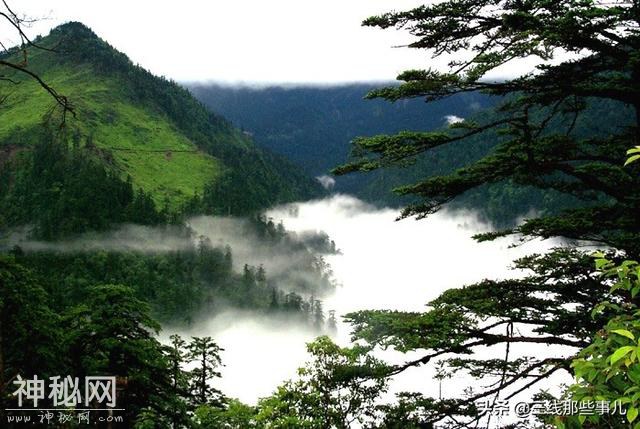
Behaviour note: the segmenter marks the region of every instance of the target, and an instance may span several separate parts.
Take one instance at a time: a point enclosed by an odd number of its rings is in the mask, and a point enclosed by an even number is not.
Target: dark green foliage
[[[244,275],[234,274],[225,260],[225,252],[209,247],[162,254],[149,254],[134,252],[109,252],[67,253],[29,252],[20,258],[21,262],[37,271],[42,277],[56,303],[62,305],[86,298],[88,293],[87,285],[109,281],[119,282],[134,287],[137,297],[151,304],[154,315],[164,322],[190,323],[202,313],[211,314],[229,307],[262,311],[281,312],[304,315],[310,310],[304,298],[295,292],[285,294],[274,284],[258,281],[255,277],[254,268],[247,266]]]
[[[446,2],[438,6],[420,8],[410,13],[391,14],[367,21],[369,25],[391,26],[407,24],[420,39],[413,47],[433,46],[437,52],[460,49],[467,38],[484,31],[503,30],[501,20],[491,15],[504,17],[519,13],[529,17],[552,30],[523,50],[525,45],[519,40],[493,57],[483,54],[485,50],[497,49],[501,40],[518,40],[517,31],[511,28],[494,39],[474,45],[480,54],[472,62],[460,65],[460,70],[449,74],[432,71],[413,71],[402,74],[399,78],[405,84],[372,92],[369,96],[395,100],[406,97],[424,97],[428,100],[437,100],[451,95],[481,89],[493,95],[513,94],[506,99],[497,118],[479,123],[468,121],[457,125],[446,137],[430,133],[424,134],[422,139],[440,138],[440,145],[449,144],[493,130],[508,136],[491,154],[450,174],[425,180],[417,184],[400,188],[399,193],[418,196],[422,202],[410,206],[405,212],[405,216],[430,214],[452,199],[483,184],[508,181],[545,189],[550,188],[577,198],[599,196],[606,202],[623,200],[622,204],[630,213],[637,209],[634,199],[620,195],[620,187],[636,183],[637,176],[622,168],[621,159],[634,136],[623,129],[608,129],[616,135],[606,139],[591,136],[585,139],[583,133],[575,131],[575,120],[583,113],[589,97],[600,97],[620,103],[630,103],[629,94],[622,94],[619,90],[630,82],[635,60],[630,62],[629,51],[622,46],[610,47],[596,55],[580,61],[568,62],[554,68],[543,67],[540,75],[511,81],[491,83],[478,80],[486,71],[509,59],[531,55],[544,55],[539,48],[542,43],[577,50],[588,48],[585,44],[595,43],[592,36],[574,40],[568,33],[553,41],[545,39],[556,33],[559,17],[571,16],[570,21],[580,13],[601,13],[610,19],[606,25],[616,22],[625,23],[628,16],[609,8],[561,2],[558,6],[544,5],[542,10],[555,9],[548,15],[533,13],[534,5],[505,2],[495,13],[483,11],[489,18],[476,28],[451,38],[440,25],[430,21],[437,16],[458,26],[473,25],[457,21],[466,7],[480,11],[484,2],[468,2],[467,6]],[[362,159],[338,169],[338,173],[395,165],[430,149],[430,145],[395,139],[366,138],[354,142]],[[557,73],[566,73],[570,70],[574,78],[557,79]],[[564,129],[554,128],[553,124],[564,124]],[[603,62],[603,56],[610,56],[610,62]],[[629,39],[625,43],[633,46],[633,40]],[[610,128],[618,124],[605,124]],[[616,73],[617,80],[610,79]]]
[[[470,116],[479,109],[493,104],[492,100],[479,94],[467,94],[432,106],[417,100],[390,105],[381,101],[371,103],[362,98],[376,86],[369,84],[358,84],[333,87],[292,87],[247,88],[197,84],[189,87],[202,102],[231,120],[237,126],[253,134],[257,144],[286,157],[314,175],[327,174],[330,169],[346,160],[349,152],[348,142],[364,131],[371,134],[396,132],[403,130],[435,129],[445,125],[445,115]],[[338,191],[359,193],[367,188],[366,183],[370,177],[341,178],[336,187]]]
[[[313,360],[298,371],[300,376],[298,380],[285,383],[271,396],[260,401],[256,418],[257,427],[327,429],[331,428],[346,429],[370,423],[376,416],[376,403],[387,390],[387,382],[383,376],[388,369],[383,363],[369,354],[369,348],[356,345],[350,348],[340,348],[327,337],[320,337],[306,347]]]
[[[153,330],[158,329],[157,323],[150,319],[143,303],[135,299],[130,289],[117,285],[93,286],[88,299],[58,312],[50,306],[48,296],[35,276],[10,258],[3,257],[0,261],[0,301],[2,308],[0,363],[1,374],[0,397],[4,409],[14,407],[16,398],[10,395],[17,389],[12,383],[18,376],[29,379],[37,375],[41,379],[56,376],[83,377],[87,375],[112,375],[118,377],[119,392],[117,401],[125,410],[127,422],[132,422],[142,407],[151,407],[160,414],[166,413],[165,406],[171,393],[167,388],[167,363],[162,348],[153,335]],[[50,398],[40,402],[41,406],[51,406]]]
[[[517,260],[514,268],[527,270],[530,274],[521,279],[495,281],[487,280],[458,289],[449,290],[430,303],[431,309],[427,314],[384,311],[363,311],[348,316],[358,336],[377,344],[394,347],[403,351],[415,349],[465,349],[460,346],[470,340],[497,344],[503,335],[485,334],[477,325],[491,317],[499,324],[520,323],[532,325],[533,332],[551,336],[548,340],[553,343],[585,346],[592,334],[605,321],[604,314],[599,319],[583,318],[584,314],[588,314],[606,297],[613,300],[602,281],[589,275],[593,270],[592,258],[573,250],[557,249],[546,255],[534,255]],[[549,286],[544,282],[552,279],[558,283]]]
[[[169,375],[167,361],[160,344],[153,334],[159,332],[160,326],[149,315],[147,305],[134,297],[133,289],[120,285],[92,286],[88,291],[88,299],[68,311],[67,317],[67,343],[74,373],[81,377],[96,375],[116,375],[124,387],[119,402],[126,411],[126,421],[133,421],[146,406],[161,414],[169,412],[165,408],[170,392],[171,381]]]
[[[314,176],[326,174],[336,165],[348,159],[350,141],[364,131],[368,133],[391,133],[403,130],[435,129],[444,126],[446,115],[471,116],[481,108],[492,105],[494,101],[479,94],[468,94],[434,105],[428,105],[420,101],[409,101],[392,105],[382,102],[368,102],[362,98],[376,86],[368,84],[333,87],[303,87],[287,88],[273,87],[261,89],[245,88],[234,88],[212,85],[194,85],[190,87],[194,94],[207,105],[252,134],[257,144],[284,156]],[[403,200],[389,192],[390,187],[401,183],[396,181],[393,174],[375,174],[370,177],[358,176],[339,178],[334,190],[354,194],[376,204],[398,204]]]
[[[30,272],[19,265],[10,257],[0,255],[0,397],[1,413],[6,408],[11,408],[9,394],[16,389],[12,383],[18,375],[27,378],[37,374],[40,378],[55,375],[56,367],[64,366],[66,362],[62,356],[62,334],[59,328],[61,318],[49,308],[47,294]],[[4,420],[4,415],[0,415]]]
[[[206,187],[201,198],[197,197],[187,205],[184,211],[190,213],[202,213],[222,215],[249,215],[255,213],[258,209],[296,200],[299,196],[303,195],[307,198],[321,197],[323,194],[318,185],[310,185],[310,179],[305,178],[298,172],[296,167],[278,156],[265,151],[250,150],[228,147],[224,149],[225,155],[225,165],[229,168],[223,177]]]
[[[173,334],[170,338],[171,344],[164,349],[167,356],[169,373],[170,375],[172,400],[170,404],[171,424],[175,427],[179,427],[181,423],[189,420],[188,414],[189,408],[189,403],[188,399],[190,398],[189,385],[190,378],[189,373],[184,370],[183,366],[187,360],[187,344],[180,336]]]
[[[394,12],[368,19],[364,24],[384,28],[403,27],[417,38],[409,47],[429,49],[433,55],[458,54],[448,71],[412,70],[399,75],[400,85],[372,91],[369,97],[393,100],[420,97],[430,102],[458,94],[478,91],[504,97],[495,114],[455,124],[445,131],[356,139],[354,161],[335,170],[344,173],[405,165],[424,154],[434,153],[435,147],[451,147],[465,162],[453,171],[432,175],[426,171],[412,184],[399,188],[397,192],[417,199],[403,211],[403,216],[426,217],[446,204],[484,187],[485,191],[505,183],[558,194],[569,203],[559,212],[541,210],[514,228],[478,236],[481,241],[520,232],[525,240],[537,237],[565,237],[581,241],[590,240],[613,247],[632,258],[640,256],[639,180],[637,165],[624,166],[626,149],[639,144],[640,68],[637,3],[625,2],[613,3],[586,1],[515,1],[453,0],[427,4],[406,12]],[[427,363],[440,362],[443,377],[464,373],[490,382],[455,398],[438,399],[409,394],[388,408],[386,427],[445,425],[458,428],[487,422],[474,406],[474,401],[495,397],[508,400],[559,371],[571,372],[572,355],[551,353],[549,357],[532,356],[514,357],[511,344],[568,346],[577,353],[588,345],[614,313],[590,313],[605,300],[617,306],[635,308],[637,297],[610,288],[609,281],[596,275],[593,260],[580,250],[568,248],[520,259],[515,266],[526,269],[530,276],[521,279],[484,282],[444,292],[424,313],[365,311],[346,316],[354,326],[354,337],[373,345],[392,346],[404,352],[420,351],[420,357],[398,365],[390,375]],[[547,61],[555,49],[585,54],[554,65],[543,65],[534,73],[510,80],[496,81],[484,76],[490,71],[517,58],[536,57]],[[492,150],[477,159],[463,158],[466,146],[485,141]],[[480,346],[503,346],[505,355],[490,359],[474,353]],[[618,109],[622,114],[615,119],[606,109]],[[474,55],[464,60],[463,51]]]
[[[324,318],[319,300],[303,298],[311,292],[307,288],[332,286],[323,268],[303,243],[287,236],[283,228],[256,216],[250,223],[262,240],[307,253],[302,264],[312,279],[287,286],[297,291],[282,292],[263,266],[246,266],[243,274],[234,273],[232,249],[215,248],[206,240],[169,253],[100,250],[90,247],[65,248],[75,239],[100,240],[100,233],[125,222],[165,227],[166,222],[182,220],[183,213],[172,213],[168,205],[158,212],[151,195],[135,189],[130,177],[125,180],[112,154],[81,133],[95,123],[89,111],[86,127],[50,131],[47,127],[15,128],[4,138],[0,157],[0,226],[3,234],[13,227],[30,226],[31,238],[43,240],[35,245],[57,250],[29,251],[14,247],[10,256],[0,256],[0,399],[4,426],[4,406],[15,404],[7,385],[18,375],[26,377],[113,375],[118,380],[118,405],[124,408],[125,427],[190,427],[191,411],[202,406],[213,412],[233,414],[233,403],[229,405],[212,384],[221,364],[218,346],[209,338],[195,338],[188,344],[174,335],[171,346],[161,346],[156,335],[161,327],[150,314],[167,321],[189,322],[201,312],[231,307],[291,314],[310,325]],[[89,66],[95,70],[95,79],[116,79],[123,84],[132,104],[143,104],[165,116],[192,141],[219,160],[231,178],[216,188],[207,189],[201,206],[185,213],[251,213],[269,205],[318,194],[316,185],[275,156],[259,150],[221,118],[210,113],[178,85],[152,76],[106,44],[80,23],[70,23],[55,29],[49,37],[38,40],[45,45],[60,48],[54,56],[45,50],[35,57],[33,68],[43,70]],[[195,242],[190,230],[174,227],[183,233],[185,242]],[[192,372],[186,373],[184,365],[198,364]],[[286,307],[291,300],[300,304],[293,308]],[[239,169],[247,174],[233,175]]]
[[[196,404],[220,406],[224,398],[221,392],[210,385],[210,381],[221,376],[218,370],[221,364],[220,352],[223,350],[209,337],[194,337],[187,348],[188,352],[187,357],[190,361],[194,361],[198,365],[190,372],[191,386],[190,384],[191,394]]]
[[[371,85],[351,85],[336,87],[267,88],[259,89],[195,85],[190,88],[199,99],[254,134],[256,143],[283,155],[315,175],[327,174],[329,170],[349,159],[349,141],[363,141],[356,136],[364,132],[368,135],[382,133],[397,140],[423,136],[434,141],[438,139],[438,132],[425,134],[424,130],[440,130],[440,139],[447,133],[445,115],[455,115],[481,124],[493,121],[501,116],[486,109],[500,103],[502,97],[489,97],[476,92],[457,95],[430,103],[409,99],[391,104],[381,100],[363,100],[365,94],[375,88]],[[392,194],[391,189],[432,176],[449,174],[454,170],[485,156],[505,137],[491,130],[450,144],[437,145],[426,152],[414,144],[401,146],[403,151],[419,149],[414,160],[403,159],[401,167],[339,177],[333,191],[351,193],[374,204],[398,206],[417,200],[411,196]],[[552,189],[543,189],[509,180],[491,185],[485,185],[457,197],[453,207],[475,209],[491,221],[501,226],[511,226],[517,217],[529,214],[532,210],[550,214],[583,204],[580,199],[567,197]],[[583,137],[606,136],[611,129],[629,126],[634,112],[622,103],[590,99],[586,110],[575,120],[574,133]],[[547,126],[552,129],[566,129],[568,125],[560,121],[554,121]]]
[[[474,416],[474,403],[501,392],[507,400],[531,381],[539,381],[559,371],[570,371],[571,358],[562,357],[541,358],[529,353],[517,358],[510,356],[507,348],[506,355],[494,358],[476,357],[474,351],[483,346],[495,346],[499,344],[519,344],[568,346],[576,351],[589,345],[592,335],[601,328],[612,313],[604,312],[591,319],[591,312],[603,301],[624,302],[624,294],[609,292],[609,287],[600,279],[593,276],[593,259],[577,251],[569,249],[557,249],[546,255],[533,255],[516,261],[515,268],[526,270],[529,274],[521,279],[494,281],[487,280],[458,289],[448,290],[429,304],[429,311],[422,313],[408,313],[396,311],[363,311],[347,315],[345,319],[353,325],[355,338],[365,340],[368,344],[394,348],[402,352],[424,351],[422,357],[394,366],[388,375],[396,374],[414,366],[438,363],[447,378],[454,378],[459,374],[467,374],[485,381],[503,379],[490,388],[480,388],[463,398],[433,398],[415,394],[398,398],[397,404],[388,404],[387,419],[398,424],[416,413],[421,417],[413,423],[432,424],[445,420],[447,416]]]
[[[36,276],[9,257],[0,257],[0,400],[2,404],[2,418],[6,423],[6,408],[16,407],[16,398],[11,394],[17,389],[12,383],[18,375],[27,380],[36,375],[42,380],[52,376],[77,377],[82,380],[86,376],[115,376],[117,381],[117,406],[125,410],[114,414],[124,417],[124,426],[151,427],[187,427],[191,424],[189,412],[203,405],[211,405],[213,398],[217,409],[228,408],[220,395],[210,396],[217,391],[213,386],[220,362],[218,346],[209,338],[195,338],[188,344],[176,335],[171,337],[171,345],[161,345],[156,336],[160,326],[149,315],[148,305],[137,298],[132,288],[114,284],[87,286],[87,295],[62,308],[52,308],[47,293]],[[206,382],[204,398],[201,390],[190,391],[191,382],[200,387]],[[43,407],[52,406],[50,399],[43,399],[38,404]],[[185,366],[198,363],[195,370],[187,373]]]
[[[447,132],[402,133],[394,136],[380,136],[355,140],[354,155],[363,155],[361,160],[335,170],[342,174],[360,170],[370,170],[383,167],[390,169],[387,175],[395,178],[394,183],[405,183],[409,177],[419,182],[414,185],[406,185],[395,188],[397,193],[413,198],[416,202],[404,215],[427,214],[452,201],[454,207],[481,207],[490,219],[501,225],[508,225],[515,216],[528,214],[531,209],[543,215],[557,215],[563,210],[601,202],[614,203],[611,193],[618,186],[627,186],[635,179],[622,169],[625,139],[606,137],[611,130],[623,130],[631,123],[631,116],[619,103],[590,100],[589,108],[578,116],[569,136],[563,134],[572,123],[566,123],[567,117],[546,109],[530,115],[538,123],[526,125],[533,134],[540,134],[531,150],[524,152],[515,127],[510,128],[515,121],[526,120],[521,114],[515,119],[503,112],[481,116],[476,120],[454,126]],[[618,181],[615,185],[603,188],[602,184],[584,183],[586,176],[600,175]],[[604,124],[599,120],[612,111],[621,113]],[[586,164],[575,170],[562,164],[568,161]],[[454,163],[434,165],[435,160],[452,158]]]
[[[77,147],[70,147],[45,133],[30,151],[19,153],[4,165],[0,174],[0,210],[3,214],[4,227],[32,226],[32,233],[36,238],[55,239],[88,231],[104,231],[116,224],[130,222],[145,224],[156,224],[164,220],[163,216],[157,211],[152,199],[142,191],[134,191],[131,183],[121,180],[118,175],[103,165],[95,154],[88,150]]]
[[[150,304],[153,316],[163,322],[184,323],[190,324],[202,314],[209,316],[229,307],[290,316],[309,326],[314,326],[325,317],[321,307],[311,296],[321,296],[333,290],[333,281],[325,263],[307,248],[306,244],[283,230],[282,226],[261,217],[255,217],[245,225],[244,235],[256,238],[255,246],[267,246],[276,254],[295,255],[298,261],[295,272],[284,271],[273,276],[262,266],[255,267],[246,265],[241,273],[233,271],[233,255],[231,247],[215,247],[206,239],[197,237],[188,228],[176,226],[158,226],[155,230],[162,242],[162,237],[182,243],[175,251],[140,251],[120,249],[100,250],[90,247],[92,242],[100,243],[106,236],[85,235],[79,238],[86,248],[67,242],[57,243],[59,250],[23,251],[19,248],[14,251],[20,263],[33,269],[40,277],[52,300],[52,305],[59,309],[88,298],[90,285],[109,283],[124,284],[134,289],[137,298]],[[335,250],[327,238],[315,238],[315,251],[328,252]],[[150,230],[143,230],[142,234],[151,234]],[[56,243],[40,243],[46,246]]]

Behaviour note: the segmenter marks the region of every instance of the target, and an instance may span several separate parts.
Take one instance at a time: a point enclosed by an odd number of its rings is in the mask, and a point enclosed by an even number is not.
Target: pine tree
[[[5,409],[16,407],[10,394],[15,390],[12,383],[18,375],[26,379],[38,374],[40,378],[57,375],[58,371],[68,370],[63,345],[63,334],[60,317],[48,307],[49,297],[32,273],[17,263],[12,257],[0,256],[0,417],[5,418]]]
[[[312,317],[312,321],[314,328],[320,332],[323,330],[325,322],[325,318],[322,301],[315,299],[311,299],[311,305],[312,309],[311,311]]]
[[[637,166],[623,166],[625,150],[640,142],[640,39],[637,32],[640,16],[637,2],[515,0],[444,0],[403,12],[393,12],[367,19],[363,25],[382,28],[404,28],[416,38],[408,47],[425,50],[434,57],[452,55],[448,70],[409,70],[399,75],[400,85],[372,91],[367,97],[393,101],[420,97],[429,102],[477,90],[501,99],[496,111],[457,123],[447,129],[431,132],[409,132],[354,139],[354,161],[335,170],[339,174],[406,165],[446,145],[461,153],[465,146],[491,141],[494,148],[483,157],[445,175],[430,176],[426,171],[421,181],[395,189],[399,194],[413,197],[416,202],[405,208],[401,217],[427,217],[458,196],[487,185],[502,183],[552,190],[580,203],[562,212],[530,217],[516,227],[475,237],[481,241],[516,233],[527,239],[557,237],[595,242],[617,249],[633,260],[640,256],[640,177]],[[418,352],[422,356],[396,366],[390,376],[420,365],[441,361],[449,373],[468,372],[480,379],[495,380],[493,387],[479,388],[471,395],[440,399],[415,394],[401,397],[396,405],[387,409],[387,426],[425,427],[442,424],[458,427],[477,423],[480,416],[474,402],[499,396],[503,400],[532,387],[559,371],[571,372],[572,355],[560,354],[546,358],[532,354],[516,358],[509,352],[511,343],[561,345],[577,352],[588,345],[607,319],[600,315],[592,319],[591,312],[601,302],[630,303],[635,299],[618,291],[610,292],[605,280],[594,275],[593,259],[578,249],[557,249],[546,255],[533,255],[516,261],[516,266],[529,274],[519,280],[487,281],[448,291],[430,303],[427,312],[363,311],[345,316],[354,327],[356,339],[405,352]],[[578,126],[596,102],[613,110],[631,106],[635,115],[626,128],[610,128],[605,135],[582,133]],[[518,59],[534,57],[542,62],[535,72],[504,80],[491,79],[487,74]],[[504,357],[482,358],[473,354],[481,346],[503,347]],[[553,54],[568,52],[568,59],[551,64]]]
[[[167,416],[171,414],[175,399],[172,394],[171,370],[164,348],[155,337],[161,326],[149,316],[149,309],[147,305],[136,298],[132,289],[122,285],[99,285],[91,288],[89,302],[77,306],[69,311],[65,318],[67,328],[66,343],[70,355],[74,358],[72,373],[81,377],[90,375],[103,374],[114,376],[123,381],[124,388],[119,399],[119,405],[126,409],[124,417],[133,422],[143,410],[150,407],[159,415]]]
[[[330,310],[328,313],[327,326],[329,333],[334,334],[337,332],[337,323],[335,310]]]
[[[255,275],[256,280],[259,284],[264,285],[266,282],[266,271],[263,265],[261,264],[260,264],[256,272],[256,277]]]
[[[189,375],[183,368],[187,358],[186,343],[179,335],[174,334],[170,336],[170,344],[166,350],[170,373],[172,394],[171,417],[173,428],[177,428],[184,424],[188,421],[188,405],[187,400],[189,392]]]
[[[211,337],[193,337],[187,348],[189,361],[193,362],[197,365],[191,372],[191,391],[194,405],[211,405],[220,406],[223,401],[223,397],[220,391],[211,385],[212,380],[221,376],[218,368],[222,365],[220,354],[223,350],[215,343]]]

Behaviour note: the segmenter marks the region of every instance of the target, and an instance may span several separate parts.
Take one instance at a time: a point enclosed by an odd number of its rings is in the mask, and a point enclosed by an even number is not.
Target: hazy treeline
[[[132,287],[138,298],[150,303],[153,315],[163,322],[190,322],[199,317],[207,317],[229,307],[296,316],[293,320],[324,330],[326,316],[319,299],[335,287],[329,271],[321,256],[311,253],[303,241],[286,232],[281,224],[259,217],[248,220],[222,219],[202,217],[193,221],[202,228],[221,224],[227,227],[236,226],[235,231],[229,229],[226,235],[216,235],[214,230],[197,232],[193,227],[179,226],[160,226],[156,227],[126,226],[112,233],[86,234],[73,240],[56,242],[25,241],[8,244],[17,262],[37,273],[58,310],[87,299],[87,285],[107,283],[123,284]],[[324,236],[319,236],[315,238],[316,253],[323,242],[324,252],[335,252],[335,245]],[[233,254],[235,245],[239,250],[238,258]]]

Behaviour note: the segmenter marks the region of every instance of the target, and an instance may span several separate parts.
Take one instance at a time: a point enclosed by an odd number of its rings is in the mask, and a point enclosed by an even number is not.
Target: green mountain
[[[175,83],[155,76],[134,64],[80,23],[68,23],[53,30],[48,36],[33,41],[38,45],[29,49],[27,68],[72,102],[74,115],[68,114],[62,122],[61,109],[39,83],[20,72],[5,76],[18,83],[0,79],[0,290],[4,288],[3,265],[18,263],[35,273],[52,314],[63,313],[93,297],[90,285],[122,284],[151,307],[154,316],[163,322],[188,323],[199,316],[238,307],[286,318],[322,328],[317,322],[325,318],[318,296],[334,287],[319,254],[336,251],[325,235],[299,239],[257,212],[273,204],[322,195],[322,187],[286,160],[253,145],[252,139],[220,116],[210,112],[185,89]],[[242,255],[234,262],[234,249],[198,234],[182,222],[187,215],[200,214],[248,215],[238,222],[226,221],[244,241],[265,254],[294,262],[282,265],[272,272]],[[149,244],[136,248],[127,243],[170,243],[171,251]],[[15,51],[4,56],[14,63],[20,60]],[[133,226],[129,223],[155,226]]]
[[[426,103],[420,99],[406,100],[396,103],[391,103],[381,100],[365,100],[365,95],[381,85],[370,83],[358,83],[333,86],[257,87],[228,86],[201,83],[188,86],[194,95],[205,104],[254,136],[256,144],[284,156],[316,176],[325,175],[336,166],[347,162],[350,150],[350,141],[359,136],[398,132],[405,130],[422,130],[439,128],[458,117],[468,118],[483,109],[493,106],[496,100],[478,93],[463,94],[433,103]],[[376,174],[336,177],[334,191],[351,193],[374,202],[389,203],[397,202],[387,189],[372,189],[371,183]]]
[[[58,92],[68,97],[74,106],[75,117],[68,115],[63,129],[58,129],[61,120],[53,99],[33,80],[19,73],[9,77],[20,81],[18,85],[2,84],[3,95],[9,95],[0,106],[0,168],[7,170],[9,163],[24,158],[45,133],[81,150],[84,157],[107,168],[109,174],[131,184],[132,190],[139,190],[152,199],[156,206],[174,212],[187,204],[202,211],[237,214],[245,214],[273,204],[318,195],[321,191],[316,183],[282,158],[254,146],[250,138],[221,117],[210,112],[185,89],[174,82],[155,76],[138,66],[97,36],[83,24],[72,22],[57,27],[46,37],[38,38],[35,42],[46,49],[29,49],[28,67]],[[5,178],[10,185],[14,180]]]
[[[367,93],[381,86],[374,84],[355,84],[335,86],[301,87],[274,87],[260,88],[223,86],[214,84],[192,84],[190,89],[202,102],[254,135],[256,144],[281,154],[315,175],[322,175],[349,160],[352,140],[357,137],[381,134],[395,134],[402,131],[446,130],[448,122],[463,118],[485,123],[498,119],[493,109],[506,100],[474,92],[466,93],[428,103],[421,99],[409,99],[392,103],[385,100],[363,98]],[[369,172],[335,177],[334,191],[351,193],[371,203],[380,205],[403,206],[412,202],[411,198],[395,195],[391,189],[418,182],[430,176],[444,175],[479,159],[491,151],[504,137],[496,133],[483,133],[457,143],[434,149],[417,157],[414,164],[399,168],[391,168]],[[510,225],[518,218],[535,210],[540,213],[553,213],[582,203],[552,190],[542,190],[513,183],[497,183],[483,186],[457,199],[452,203],[454,207],[474,209],[498,226]],[[634,112],[620,103],[598,100],[589,100],[588,108],[575,120],[573,133],[584,138],[608,135],[614,129],[629,126]],[[563,133],[568,124],[560,122],[550,124],[551,128]]]

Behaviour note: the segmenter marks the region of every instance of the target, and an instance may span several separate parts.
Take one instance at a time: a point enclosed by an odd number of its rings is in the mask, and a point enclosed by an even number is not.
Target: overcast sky
[[[394,79],[398,72],[408,68],[427,67],[428,57],[418,51],[392,47],[412,40],[407,33],[361,27],[360,23],[366,17],[393,9],[400,10],[422,4],[417,0],[326,0],[322,1],[280,0],[149,1],[131,0],[90,1],[84,0],[11,0],[9,4],[18,12],[45,18],[28,30],[30,35],[47,33],[51,27],[70,20],[81,21],[93,29],[98,35],[129,56],[132,60],[155,73],[181,81],[268,82],[325,82],[374,81]]]

